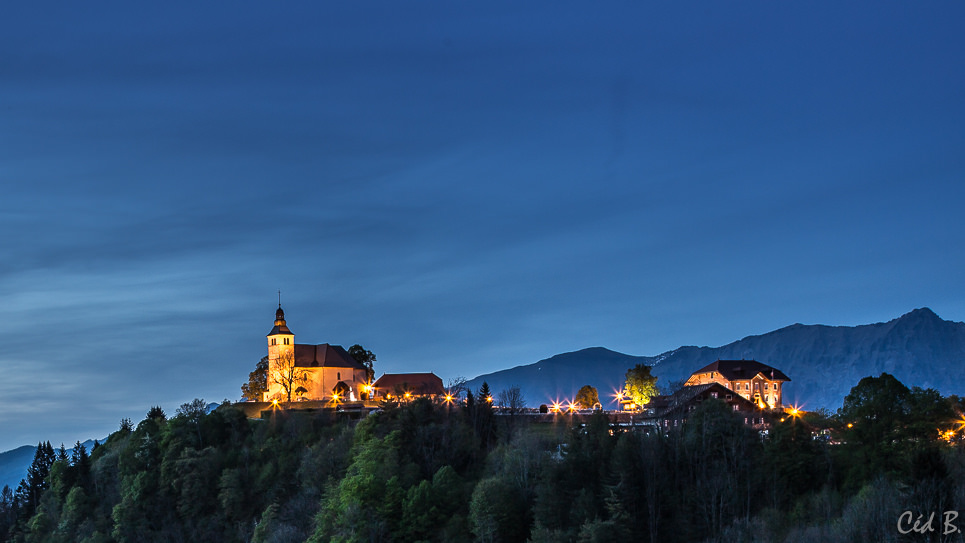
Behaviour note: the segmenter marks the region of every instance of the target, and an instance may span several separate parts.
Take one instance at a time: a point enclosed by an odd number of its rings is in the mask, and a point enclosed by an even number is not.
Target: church
[[[265,395],[264,401],[307,401],[311,400],[334,401],[359,401],[368,388],[366,367],[354,359],[342,346],[326,344],[295,344],[294,334],[286,324],[284,312],[279,303],[273,327],[267,336],[269,365],[268,370],[268,391]]]

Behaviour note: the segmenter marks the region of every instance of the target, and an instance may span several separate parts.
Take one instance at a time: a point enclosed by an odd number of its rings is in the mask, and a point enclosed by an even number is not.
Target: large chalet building
[[[655,396],[642,408],[647,424],[667,429],[680,426],[701,403],[710,400],[722,401],[747,424],[757,427],[767,427],[765,413],[784,409],[782,395],[782,384],[791,380],[780,370],[753,360],[718,360],[692,373],[679,390],[672,394]]]
[[[680,426],[701,403],[710,400],[718,400],[723,402],[734,412],[744,419],[745,424],[759,426],[765,423],[762,410],[757,405],[719,383],[712,382],[698,385],[684,386],[671,395],[656,396],[645,406],[644,411],[651,424],[665,429]]]
[[[734,392],[763,409],[783,409],[782,384],[791,380],[782,371],[754,360],[718,360],[692,373],[684,386],[693,386],[711,383],[717,383]]]

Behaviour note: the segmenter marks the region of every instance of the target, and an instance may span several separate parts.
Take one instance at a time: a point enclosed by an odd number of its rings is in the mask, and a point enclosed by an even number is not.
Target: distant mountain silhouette
[[[695,370],[718,359],[754,359],[782,370],[793,380],[785,385],[784,396],[786,403],[798,403],[808,410],[823,407],[834,410],[841,406],[844,397],[861,378],[886,372],[891,373],[908,386],[934,388],[945,394],[965,395],[965,323],[943,320],[928,308],[920,308],[887,322],[852,327],[796,324],[762,335],[750,336],[721,347],[686,346],[652,357],[632,356],[597,347],[558,355],[535,363],[476,377],[468,383],[474,391],[486,380],[494,393],[514,385],[520,386],[529,406],[535,406],[556,399],[571,399],[580,387],[587,384],[597,387],[604,405],[608,403],[604,397],[621,387],[626,370],[638,363],[651,364],[659,386],[685,379]]]
[[[25,477],[27,468],[33,460],[36,448],[35,446],[26,445],[12,450],[0,453],[0,489],[7,484],[14,492],[21,479]]]
[[[0,490],[5,485],[9,486],[12,490],[16,490],[20,480],[26,477],[27,469],[33,461],[37,446],[25,445],[12,450],[0,453]],[[88,440],[82,443],[89,453],[93,449],[94,440]],[[67,454],[72,454],[73,448],[69,448]],[[107,438],[98,441],[102,444]]]

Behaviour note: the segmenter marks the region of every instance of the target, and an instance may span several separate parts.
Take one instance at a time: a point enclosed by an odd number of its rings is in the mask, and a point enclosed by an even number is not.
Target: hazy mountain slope
[[[801,403],[808,409],[823,407],[834,409],[840,406],[845,395],[863,377],[889,371],[908,386],[933,387],[945,394],[965,394],[965,323],[944,321],[929,309],[922,307],[888,322],[851,327],[795,324],[763,335],[751,336],[721,347],[682,347],[655,357],[635,357],[598,348],[560,355],[532,364],[478,377],[470,382],[475,389],[485,379],[495,392],[515,383],[522,387],[530,405],[537,405],[547,396],[571,397],[582,384],[596,385],[602,394],[617,387],[628,367],[639,362],[655,364],[653,372],[662,384],[686,378],[693,371],[717,359],[754,359],[781,369],[793,380],[785,387],[785,401]]]
[[[515,385],[521,387],[528,406],[534,406],[559,400],[571,399],[580,387],[589,383],[598,388],[602,401],[606,403],[603,397],[621,388],[626,370],[640,363],[651,365],[655,359],[651,357],[642,357],[623,354],[600,347],[593,347],[574,352],[559,354],[532,364],[521,366],[484,375],[470,380],[467,384],[475,392],[485,380],[495,396],[499,391]]]
[[[11,490],[15,490],[19,484],[20,480],[26,477],[27,469],[33,461],[37,446],[25,445],[12,450],[0,453],[0,490],[5,485],[10,486]],[[90,452],[94,444],[95,440],[87,440],[81,444]],[[69,448],[67,454],[72,454],[73,448]],[[99,440],[102,444],[107,438]]]
[[[36,447],[34,446],[27,445],[8,451],[0,453],[0,490],[5,485],[9,486],[11,490],[15,490],[21,479],[25,477],[27,468],[33,460]]]

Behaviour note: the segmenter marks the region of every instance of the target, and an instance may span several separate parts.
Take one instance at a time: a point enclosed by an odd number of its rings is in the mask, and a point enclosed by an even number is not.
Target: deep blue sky
[[[949,320],[963,320],[965,164],[965,6],[960,2],[744,2],[738,3],[378,2],[87,4],[17,2],[0,8],[0,296],[0,450],[48,439],[57,444],[107,435],[123,416],[139,421],[154,403],[173,410],[191,398],[234,399],[265,348],[278,290],[299,343],[361,344],[378,354],[378,372],[433,371],[444,378],[470,377],[593,345],[649,356],[685,344],[718,345],[797,322],[847,325],[888,320],[923,305]]]

